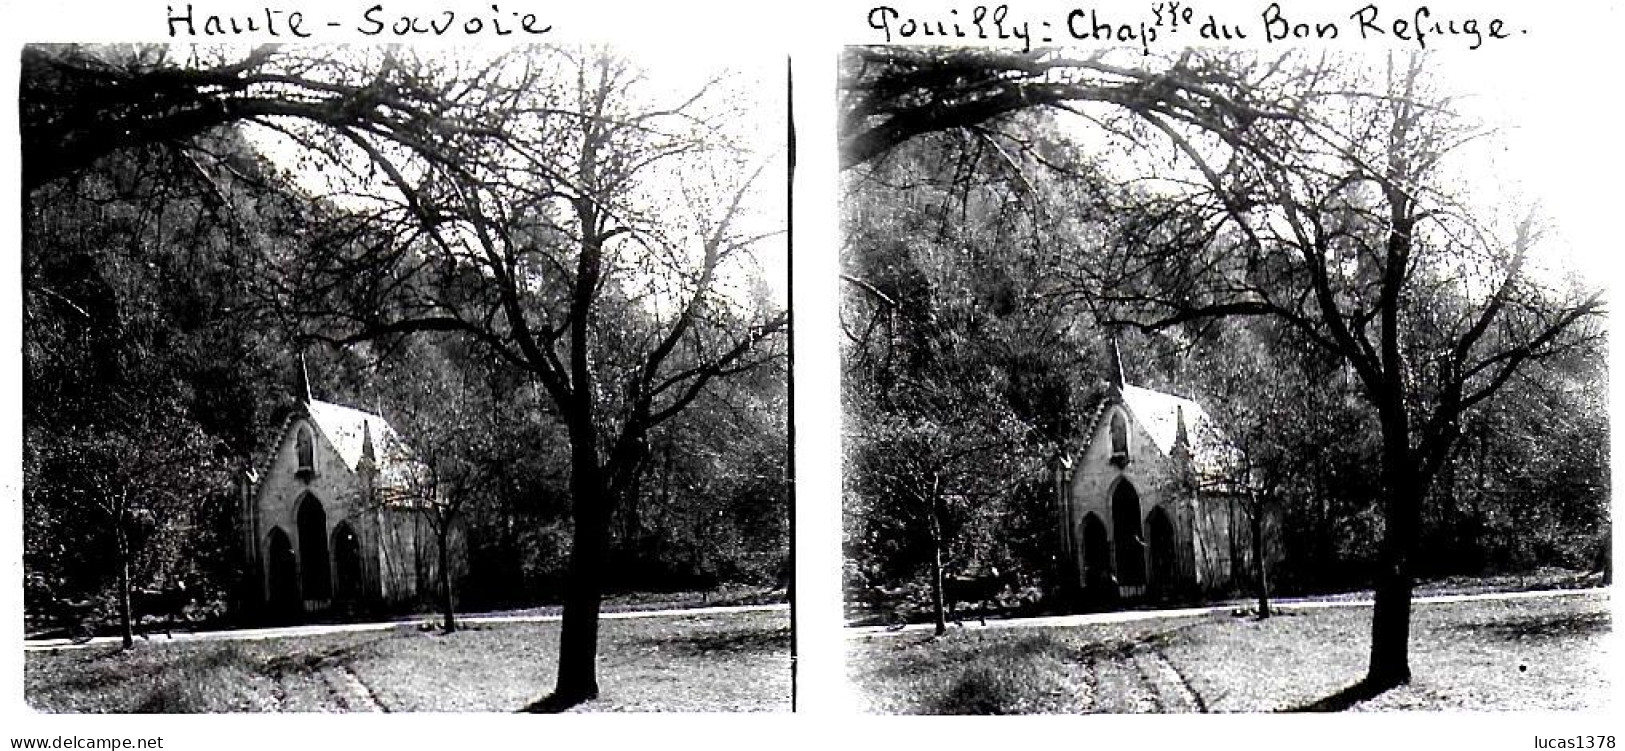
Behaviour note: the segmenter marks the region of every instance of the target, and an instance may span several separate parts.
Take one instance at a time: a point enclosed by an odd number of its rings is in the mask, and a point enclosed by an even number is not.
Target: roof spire
[[[296,391],[296,396],[303,403],[308,404],[313,401],[312,393],[309,380],[304,353],[301,351],[298,356],[299,368],[297,376]]]
[[[1188,432],[1183,405],[1176,405],[1176,432],[1174,445],[1189,447],[1189,439]]]
[[[376,458],[373,439],[370,430],[370,420],[363,420],[363,439],[361,453],[362,459],[371,464],[376,462]]]
[[[1120,393],[1127,383],[1119,347],[1117,331],[1114,327],[1110,333],[1110,356],[1109,371],[1110,385]]]

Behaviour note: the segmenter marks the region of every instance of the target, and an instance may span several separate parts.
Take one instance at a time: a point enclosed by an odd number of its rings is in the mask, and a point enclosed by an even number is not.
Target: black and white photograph
[[[0,268],[7,430],[0,431],[0,552],[14,648],[0,660],[0,745],[44,749],[613,748],[694,751],[1047,746],[1602,749],[1617,746],[1621,654],[1612,601],[1615,299],[1620,284],[1617,8],[1601,3],[1160,0],[800,3],[492,0],[0,0],[0,234],[13,255]]]
[[[1609,705],[1611,530],[1605,259],[1618,245],[1584,209],[1603,188],[1581,179],[1587,149],[1552,96],[1549,68],[1508,59],[1401,49],[1056,48],[846,47],[839,61],[840,334],[843,461],[842,577],[848,688],[861,712],[914,714],[1227,713],[1375,711],[1599,711]]]
[[[20,48],[21,362],[23,700],[38,713],[485,712],[789,712],[792,707],[789,423],[788,112],[784,55],[672,55],[606,45],[481,46],[52,43]]]

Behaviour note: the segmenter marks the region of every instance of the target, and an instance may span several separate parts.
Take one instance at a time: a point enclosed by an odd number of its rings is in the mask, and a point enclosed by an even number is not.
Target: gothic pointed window
[[[1128,440],[1128,431],[1126,421],[1121,410],[1113,413],[1110,426],[1111,438],[1111,460],[1120,466],[1127,463],[1129,453]]]
[[[307,477],[314,473],[312,435],[307,425],[301,425],[296,435],[297,474]]]

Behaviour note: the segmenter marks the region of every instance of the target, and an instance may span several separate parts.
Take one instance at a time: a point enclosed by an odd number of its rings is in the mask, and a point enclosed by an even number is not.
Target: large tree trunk
[[[1384,420],[1383,476],[1384,480],[1384,532],[1375,584],[1375,600],[1372,624],[1372,641],[1367,683],[1374,688],[1384,689],[1408,682],[1411,676],[1408,660],[1408,644],[1413,584],[1413,563],[1420,522],[1420,508],[1424,489],[1420,478],[1412,465],[1406,423],[1403,418],[1396,421]]]
[[[602,595],[602,575],[605,569],[610,518],[610,499],[594,451],[589,455],[577,448],[573,458],[571,483],[573,499],[574,533],[561,627],[558,675],[552,700],[558,705],[567,706],[597,698],[599,691],[596,672],[599,618]]]
[[[1388,688],[1408,682],[1411,676],[1408,661],[1408,642],[1412,583],[1405,565],[1392,562],[1384,562],[1376,583],[1370,661],[1366,682],[1373,687]]]

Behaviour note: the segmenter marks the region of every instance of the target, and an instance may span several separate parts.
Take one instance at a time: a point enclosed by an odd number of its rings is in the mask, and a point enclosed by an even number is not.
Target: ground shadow
[[[1285,713],[1307,713],[1340,712],[1345,711],[1362,702],[1375,698],[1398,685],[1390,682],[1377,683],[1366,680],[1362,680],[1331,695],[1309,703],[1279,711]]]
[[[975,667],[961,675],[946,692],[925,702],[922,712],[933,715],[997,715],[1010,714],[1012,706],[1021,698],[1016,686],[1007,680],[1001,680],[1001,676],[983,667]]]
[[[566,696],[555,693],[551,693],[517,710],[522,714],[553,714],[565,712],[592,699],[594,697],[574,696]]]
[[[678,656],[704,656],[715,653],[746,654],[783,653],[788,654],[790,646],[790,634],[788,628],[753,629],[713,634],[686,635],[679,637],[664,636],[640,640],[637,646],[657,646],[666,653]]]
[[[1458,624],[1451,626],[1450,630],[1473,635],[1485,635],[1506,641],[1527,641],[1547,639],[1563,639],[1603,634],[1612,631],[1612,618],[1609,612],[1581,613],[1554,615],[1531,615]]]
[[[210,670],[239,662],[243,659],[241,652],[234,644],[199,654],[188,655],[183,663],[171,664],[156,661],[148,664],[131,664],[132,659],[148,656],[146,652],[127,651],[117,647],[95,653],[72,655],[78,664],[90,666],[84,671],[61,678],[51,678],[30,689],[34,691],[50,690],[72,693],[103,691],[110,685],[122,682],[163,684],[166,677],[174,675],[178,671]]]

